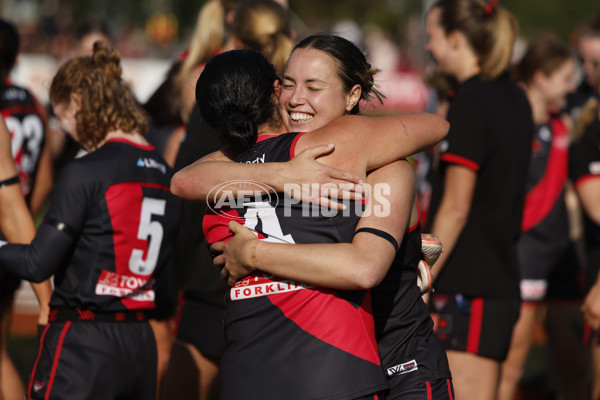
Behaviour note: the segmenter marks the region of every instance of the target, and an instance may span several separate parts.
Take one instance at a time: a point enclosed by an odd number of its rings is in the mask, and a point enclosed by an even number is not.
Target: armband
[[[0,181],[0,188],[14,184],[19,183],[20,181],[18,175],[2,181]]]
[[[397,252],[399,248],[399,247],[398,243],[392,235],[384,231],[374,228],[364,227],[355,231],[355,235],[360,232],[365,232],[373,234],[382,238],[390,242],[394,247]]]
[[[61,231],[72,237],[73,239],[77,239],[79,235],[77,231],[71,227],[64,223],[49,217],[45,217],[44,223],[54,227],[60,231]]]

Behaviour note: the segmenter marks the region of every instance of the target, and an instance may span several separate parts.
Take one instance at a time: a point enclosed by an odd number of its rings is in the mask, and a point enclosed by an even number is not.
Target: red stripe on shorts
[[[427,393],[427,400],[432,400],[432,391],[431,386],[429,381],[427,381],[425,382]]]
[[[57,347],[53,362],[51,373],[48,382],[48,386],[46,392],[45,400],[48,400],[50,396],[51,388],[53,384],[55,377],[58,364],[65,336],[72,322],[68,320],[63,328],[57,344]]]
[[[447,378],[447,383],[449,399],[452,400],[453,400],[452,391],[452,385],[450,379]]]
[[[470,353],[477,353],[479,346],[481,331],[483,316],[484,303],[482,298],[476,298],[471,301],[471,317],[469,323],[469,329],[468,333],[466,351]]]
[[[44,329],[40,337],[40,340],[38,354],[35,361],[31,374],[28,391],[28,400],[31,400],[31,392],[33,389],[34,379],[37,366],[38,363],[41,356],[42,350],[42,345],[47,331],[50,325],[50,323],[48,323]]]

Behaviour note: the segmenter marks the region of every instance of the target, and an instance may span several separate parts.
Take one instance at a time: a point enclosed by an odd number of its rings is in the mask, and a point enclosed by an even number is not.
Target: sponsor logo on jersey
[[[227,218],[237,218],[228,213],[232,209],[241,209],[251,207],[258,209],[257,215],[268,213],[279,204],[279,197],[275,190],[268,185],[259,182],[248,180],[241,180],[239,181],[229,181],[214,187],[208,194],[206,200],[211,211],[217,215],[221,215]],[[232,189],[235,188],[235,194]]]
[[[597,175],[595,174],[600,174],[600,161],[593,161],[595,162],[590,162],[588,167],[591,174]]]
[[[8,87],[4,92],[2,96],[4,100],[8,101],[19,100],[24,101],[27,97],[27,92],[24,90],[20,88],[12,87]]]
[[[253,273],[244,279],[237,282],[230,290],[230,294],[231,300],[241,300],[266,296],[282,293],[286,293],[304,289],[308,289],[314,287],[302,282],[292,280],[282,279],[273,276],[260,273]]]
[[[552,139],[552,133],[549,126],[544,126],[539,129],[538,134],[539,139],[545,142],[550,142]]]
[[[439,145],[439,149],[440,153],[442,153],[446,152],[449,148],[449,142],[446,140],[442,140]]]
[[[432,312],[430,316],[434,324],[433,330],[436,334],[441,340],[445,340],[449,335],[452,331],[453,327],[453,316],[450,314],[443,314]]]
[[[263,153],[263,155],[258,157],[255,160],[249,161],[244,162],[248,164],[257,163],[264,163],[265,161],[266,154]]]
[[[95,294],[100,295],[108,295],[123,298],[129,298],[138,301],[155,301],[155,293],[153,289],[155,279],[147,278],[148,277],[130,276],[124,275],[109,271],[103,270],[99,278],[95,288]]]
[[[418,365],[415,359],[392,367],[387,368],[387,372],[388,376],[391,376],[404,374],[417,371],[418,369]]]
[[[147,158],[143,157],[145,158],[139,158],[136,165],[139,167],[146,168],[154,168],[160,170],[164,175],[166,172],[166,166],[160,162],[157,161],[151,158]]]

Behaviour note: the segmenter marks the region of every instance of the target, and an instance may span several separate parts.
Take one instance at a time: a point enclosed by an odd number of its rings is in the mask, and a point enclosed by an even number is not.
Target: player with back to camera
[[[39,349],[28,386],[28,399],[84,398],[89,399],[153,399],[156,391],[156,346],[153,333],[147,321],[154,307],[154,280],[163,267],[172,245],[171,238],[177,228],[180,202],[168,191],[171,171],[143,137],[149,121],[122,80],[119,55],[97,42],[93,55],[73,58],[59,69],[50,86],[50,98],[56,115],[65,131],[89,153],[66,166],[56,184],[50,208],[30,245],[4,244],[0,249],[0,267],[30,281],[38,282],[54,275],[55,288],[50,303],[49,322],[41,335]]]

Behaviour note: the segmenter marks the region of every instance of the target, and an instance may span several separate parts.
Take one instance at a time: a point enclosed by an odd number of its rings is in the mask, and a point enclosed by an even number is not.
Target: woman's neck
[[[139,133],[135,132],[124,132],[121,130],[117,130],[108,132],[104,139],[96,145],[95,149],[97,149],[104,145],[106,142],[112,139],[116,139],[120,138],[139,145],[146,146],[149,144],[143,135]]]
[[[287,131],[283,123],[281,122],[274,124],[272,122],[268,122],[263,124],[258,127],[258,136],[265,135],[272,135],[274,136],[282,134],[287,132]]]
[[[531,106],[533,119],[535,124],[538,125],[543,124],[547,122],[549,118],[549,110],[546,102],[542,95],[533,86],[528,86],[526,89],[526,94]]]
[[[454,76],[459,83],[463,83],[472,77],[480,73],[481,71],[478,60],[474,53],[470,51],[465,50],[461,52],[460,57],[459,65],[457,65]]]

